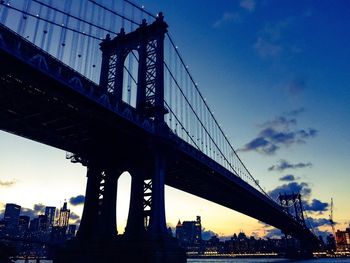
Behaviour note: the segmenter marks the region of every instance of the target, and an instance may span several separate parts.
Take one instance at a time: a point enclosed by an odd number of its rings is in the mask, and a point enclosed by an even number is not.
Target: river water
[[[302,260],[298,261],[285,259],[280,259],[272,258],[274,259],[264,258],[235,258],[233,259],[188,259],[187,263],[285,263],[289,262],[308,263],[330,263],[337,262],[346,263],[350,263],[350,258],[342,259],[325,258],[321,259]]]
[[[331,263],[335,262],[346,263],[350,263],[350,258],[328,258],[316,259],[306,260],[296,261],[285,259],[280,259],[272,258],[274,259],[264,258],[257,259],[257,258],[252,259],[248,258],[236,258],[234,259],[188,259],[187,262],[190,263],[285,263],[289,262],[308,263]],[[52,261],[46,260],[41,260],[40,263],[52,263]],[[31,260],[30,259],[28,263],[36,263],[36,260]],[[18,263],[24,263],[24,260],[19,260],[15,262]],[[106,263],[108,262],[104,262],[102,263]]]

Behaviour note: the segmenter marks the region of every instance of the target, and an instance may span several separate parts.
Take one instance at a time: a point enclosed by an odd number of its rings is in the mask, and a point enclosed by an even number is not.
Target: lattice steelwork
[[[106,173],[105,171],[101,171],[99,179],[99,191],[98,195],[99,195],[98,211],[98,215],[101,215],[102,211],[103,204],[105,195],[105,189],[106,177]]]
[[[152,205],[152,180],[144,180],[144,190],[143,194],[144,198],[143,204],[144,214],[144,224],[145,228],[147,228],[149,224],[150,220]]]
[[[156,54],[157,46],[157,40],[151,40],[147,43],[146,54],[147,54],[146,61],[146,82],[145,107],[145,111],[149,114],[153,115],[154,108],[155,106],[155,100],[156,78],[156,66],[157,58]]]
[[[108,76],[107,87],[107,92],[110,93],[114,93],[115,86],[115,82],[117,77],[116,75],[117,59],[118,59],[116,54],[112,54],[109,58]]]
[[[280,204],[286,213],[290,214],[293,218],[294,217],[296,221],[306,228],[306,227],[303,208],[302,204],[301,195],[299,192],[298,194],[292,193],[294,194],[280,194],[279,197]]]

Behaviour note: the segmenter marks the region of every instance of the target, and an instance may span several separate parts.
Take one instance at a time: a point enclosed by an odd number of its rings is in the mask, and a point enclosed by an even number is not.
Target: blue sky
[[[194,1],[146,0],[137,2],[153,12],[163,11],[171,33],[200,88],[234,146],[249,169],[267,191],[297,189],[304,192],[309,215],[320,219],[328,217],[327,205],[333,196],[336,205],[335,218],[341,228],[350,220],[349,199],[350,117],[350,4],[347,0],[331,1],[304,1],[242,0]],[[16,202],[28,207],[40,202],[58,206],[59,202],[84,193],[85,170],[64,160],[65,153],[0,132],[0,146],[7,151],[0,151],[0,175],[1,181],[0,202]],[[202,215],[202,221],[205,227],[221,235],[229,235],[242,229],[250,233],[261,233],[262,226],[255,220],[195,197],[167,188],[167,217],[170,224],[175,225],[178,219],[191,221],[198,214]],[[127,202],[123,202],[124,211],[119,222],[125,222]],[[30,198],[24,198],[17,194],[25,189]],[[53,182],[63,185],[61,190],[53,186]],[[76,214],[81,213],[81,206],[75,206]],[[189,203],[188,209],[183,207],[182,202]],[[47,179],[48,173],[54,174],[54,178]],[[121,190],[128,196],[127,186]],[[126,176],[123,180],[126,186],[129,180]],[[324,224],[320,230],[330,229]]]

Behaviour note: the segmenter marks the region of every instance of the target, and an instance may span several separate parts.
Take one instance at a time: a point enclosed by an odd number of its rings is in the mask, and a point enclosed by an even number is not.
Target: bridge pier
[[[85,198],[84,208],[81,223],[77,235],[77,239],[112,239],[117,235],[116,212],[116,199],[118,180],[121,172],[116,168],[117,172],[110,168],[106,170],[95,164],[87,166],[87,184]]]
[[[165,213],[165,201],[164,199],[165,195],[164,191],[165,185],[164,178],[165,180],[165,156],[159,150],[155,153],[154,160],[154,165],[152,181],[152,205],[149,228],[149,233],[155,238],[162,237],[168,235],[166,224]]]
[[[63,247],[58,249],[54,260],[55,263],[94,263],[107,262],[111,263],[118,262],[173,263],[186,263],[186,255],[184,250],[179,247],[177,240],[168,233],[165,220],[164,181],[166,166],[166,156],[160,151],[155,151],[151,156],[139,161],[134,162],[130,170],[132,178],[129,214],[127,224],[124,235],[117,235],[116,226],[116,202],[118,179],[122,170],[117,167],[104,167],[95,163],[87,165],[87,184],[85,201],[81,224],[76,238],[66,243]]]
[[[289,236],[285,238],[286,242],[286,249],[285,256],[286,258],[295,259],[308,259],[313,258],[313,252],[315,248],[312,244],[306,240],[301,239],[297,239]]]
[[[184,250],[179,247],[177,240],[168,233],[166,225],[164,191],[165,184],[164,180],[166,168],[166,159],[163,153],[158,150],[154,154],[147,162],[143,161],[138,162],[137,166],[132,174],[132,183],[130,204],[128,221],[125,233],[123,237],[121,246],[126,253],[127,250],[126,256],[122,254],[123,262],[138,262],[177,263],[186,262],[186,255]]]
[[[125,237],[137,237],[141,238],[145,237],[146,233],[146,225],[145,220],[147,220],[147,211],[144,211],[144,203],[145,205],[144,198],[145,193],[144,190],[144,185],[146,177],[147,171],[146,164],[142,163],[141,165],[137,165],[133,169],[131,173],[131,190],[129,210],[128,218],[126,227],[125,232]]]

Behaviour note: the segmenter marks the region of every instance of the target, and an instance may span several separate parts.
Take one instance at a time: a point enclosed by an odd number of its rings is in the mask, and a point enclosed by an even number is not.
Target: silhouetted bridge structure
[[[123,250],[138,247],[151,258],[159,255],[149,261],[171,262],[172,253],[179,255],[174,262],[182,262],[183,253],[168,235],[165,218],[164,195],[164,184],[168,185],[248,215],[280,229],[286,234],[296,237],[311,248],[317,246],[317,239],[300,218],[289,213],[266,194],[249,172],[236,153],[213,115],[167,30],[162,14],[154,16],[127,0],[102,2],[90,0],[70,1],[27,0],[23,1],[0,1],[0,129],[42,143],[67,151],[71,160],[87,166],[87,189],[82,220],[75,243],[68,250],[71,258],[88,256],[93,262],[93,255],[103,255],[107,258],[117,254],[118,246]],[[116,195],[118,178],[123,171],[128,171],[132,178],[130,206],[127,226],[123,238],[117,238],[116,227]],[[67,259],[57,259],[57,262],[67,262]]]

